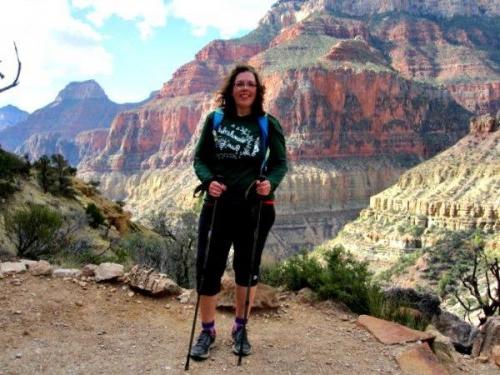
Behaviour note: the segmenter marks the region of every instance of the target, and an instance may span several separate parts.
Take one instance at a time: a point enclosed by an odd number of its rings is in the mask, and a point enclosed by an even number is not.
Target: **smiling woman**
[[[186,369],[189,369],[189,357],[199,361],[208,358],[210,349],[215,340],[215,312],[220,285],[230,248],[234,247],[233,268],[235,272],[236,289],[235,298],[235,320],[232,330],[233,352],[239,355],[239,365],[242,356],[250,354],[251,348],[247,335],[246,324],[255,295],[258,281],[261,258],[267,236],[274,222],[274,192],[284,177],[287,170],[285,142],[280,124],[274,117],[264,112],[263,107],[265,89],[255,69],[247,65],[238,65],[233,69],[224,82],[217,99],[220,108],[207,116],[195,153],[194,169],[206,192],[205,201],[200,215],[197,262],[197,283],[198,299],[196,310],[200,307],[202,330],[195,345],[191,348],[195,324],[192,332],[189,355],[186,362]]]

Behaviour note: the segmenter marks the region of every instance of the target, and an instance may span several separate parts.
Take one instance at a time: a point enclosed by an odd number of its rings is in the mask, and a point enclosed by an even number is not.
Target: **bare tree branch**
[[[11,84],[6,86],[2,88],[0,88],[0,93],[8,90],[18,85],[18,80],[20,75],[21,69],[21,61],[20,61],[18,52],[17,47],[15,41],[14,43],[14,47],[16,54],[18,65],[17,75],[16,76],[14,80]],[[0,73],[0,75],[2,79],[5,77],[4,75]]]

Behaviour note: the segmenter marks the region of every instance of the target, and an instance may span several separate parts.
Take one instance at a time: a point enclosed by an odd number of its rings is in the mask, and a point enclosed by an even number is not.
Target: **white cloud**
[[[163,0],[72,0],[72,4],[76,7],[81,9],[90,10],[86,17],[91,22],[98,27],[102,26],[105,21],[112,16],[116,16],[125,20],[136,22],[142,39],[151,36],[153,28],[165,26],[167,18],[167,8]]]
[[[110,52],[105,49],[101,27],[113,16],[122,19],[136,27],[142,39],[148,38],[156,29],[164,27],[169,17],[174,17],[185,21],[191,25],[193,35],[200,36],[205,35],[209,27],[218,30],[222,37],[229,38],[241,31],[255,29],[258,21],[276,0],[213,0],[209,1],[195,0],[3,0],[0,15],[0,72],[6,75],[6,79],[0,80],[0,87],[7,85],[15,76],[17,64],[12,42],[16,41],[19,51],[22,67],[19,86],[0,94],[0,107],[7,104],[14,104],[26,110],[32,111],[45,105],[55,98],[59,90],[70,82],[91,79],[102,80],[103,76],[111,77],[113,73],[113,63],[120,63],[117,57],[115,62]],[[108,29],[105,38],[127,38],[127,35],[114,35]],[[184,36],[179,34],[179,44]],[[121,89],[122,96],[127,94]],[[114,88],[105,88],[111,92]]]
[[[96,30],[71,16],[69,5],[66,0],[9,0],[3,5],[3,10],[0,14],[0,60],[0,71],[10,77],[0,81],[2,87],[14,77],[17,65],[12,42],[15,41],[18,47],[22,66],[19,86],[0,94],[0,106],[9,103],[14,103],[22,108],[30,111],[47,104],[54,99],[58,91],[71,81],[93,78],[98,75],[107,75],[112,73],[112,57],[101,45],[102,37]]]
[[[209,27],[217,29],[224,38],[228,38],[243,30],[249,30],[253,29],[257,26],[258,22],[265,14],[276,0],[215,0],[208,1],[190,0],[173,0],[169,5],[169,11],[173,17],[184,19],[192,25],[194,35],[204,35]]]

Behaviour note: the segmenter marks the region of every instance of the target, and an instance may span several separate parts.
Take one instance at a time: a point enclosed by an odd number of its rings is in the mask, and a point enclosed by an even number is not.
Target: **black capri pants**
[[[197,271],[197,289],[199,294],[210,296],[216,295],[220,290],[221,279],[223,275],[231,245],[234,247],[234,254],[233,265],[236,285],[247,286],[250,273],[252,273],[251,286],[255,286],[258,282],[261,257],[267,236],[275,220],[275,210],[272,202],[263,202],[260,218],[259,232],[253,270],[250,270],[251,264],[251,255],[253,246],[257,215],[258,203],[245,201],[232,201],[220,199],[217,204],[209,252],[203,285],[200,285],[204,260],[208,238],[208,234],[211,222],[214,203],[209,201],[204,203],[200,216],[198,234],[198,246],[196,267]]]

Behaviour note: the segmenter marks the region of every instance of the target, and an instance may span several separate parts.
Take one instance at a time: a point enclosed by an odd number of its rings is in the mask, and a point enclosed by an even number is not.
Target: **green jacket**
[[[223,176],[223,183],[228,187],[221,197],[227,199],[243,199],[246,190],[259,176],[264,153],[260,148],[260,131],[257,118],[252,115],[241,117],[230,117],[226,114],[216,132],[213,128],[213,112],[206,117],[200,138],[195,149],[194,164],[195,173],[207,189],[209,184],[216,176]],[[271,193],[267,199],[273,199],[275,190],[283,179],[287,171],[286,147],[282,129],[277,119],[268,114],[269,131],[268,138],[269,155],[265,175],[271,184]]]

